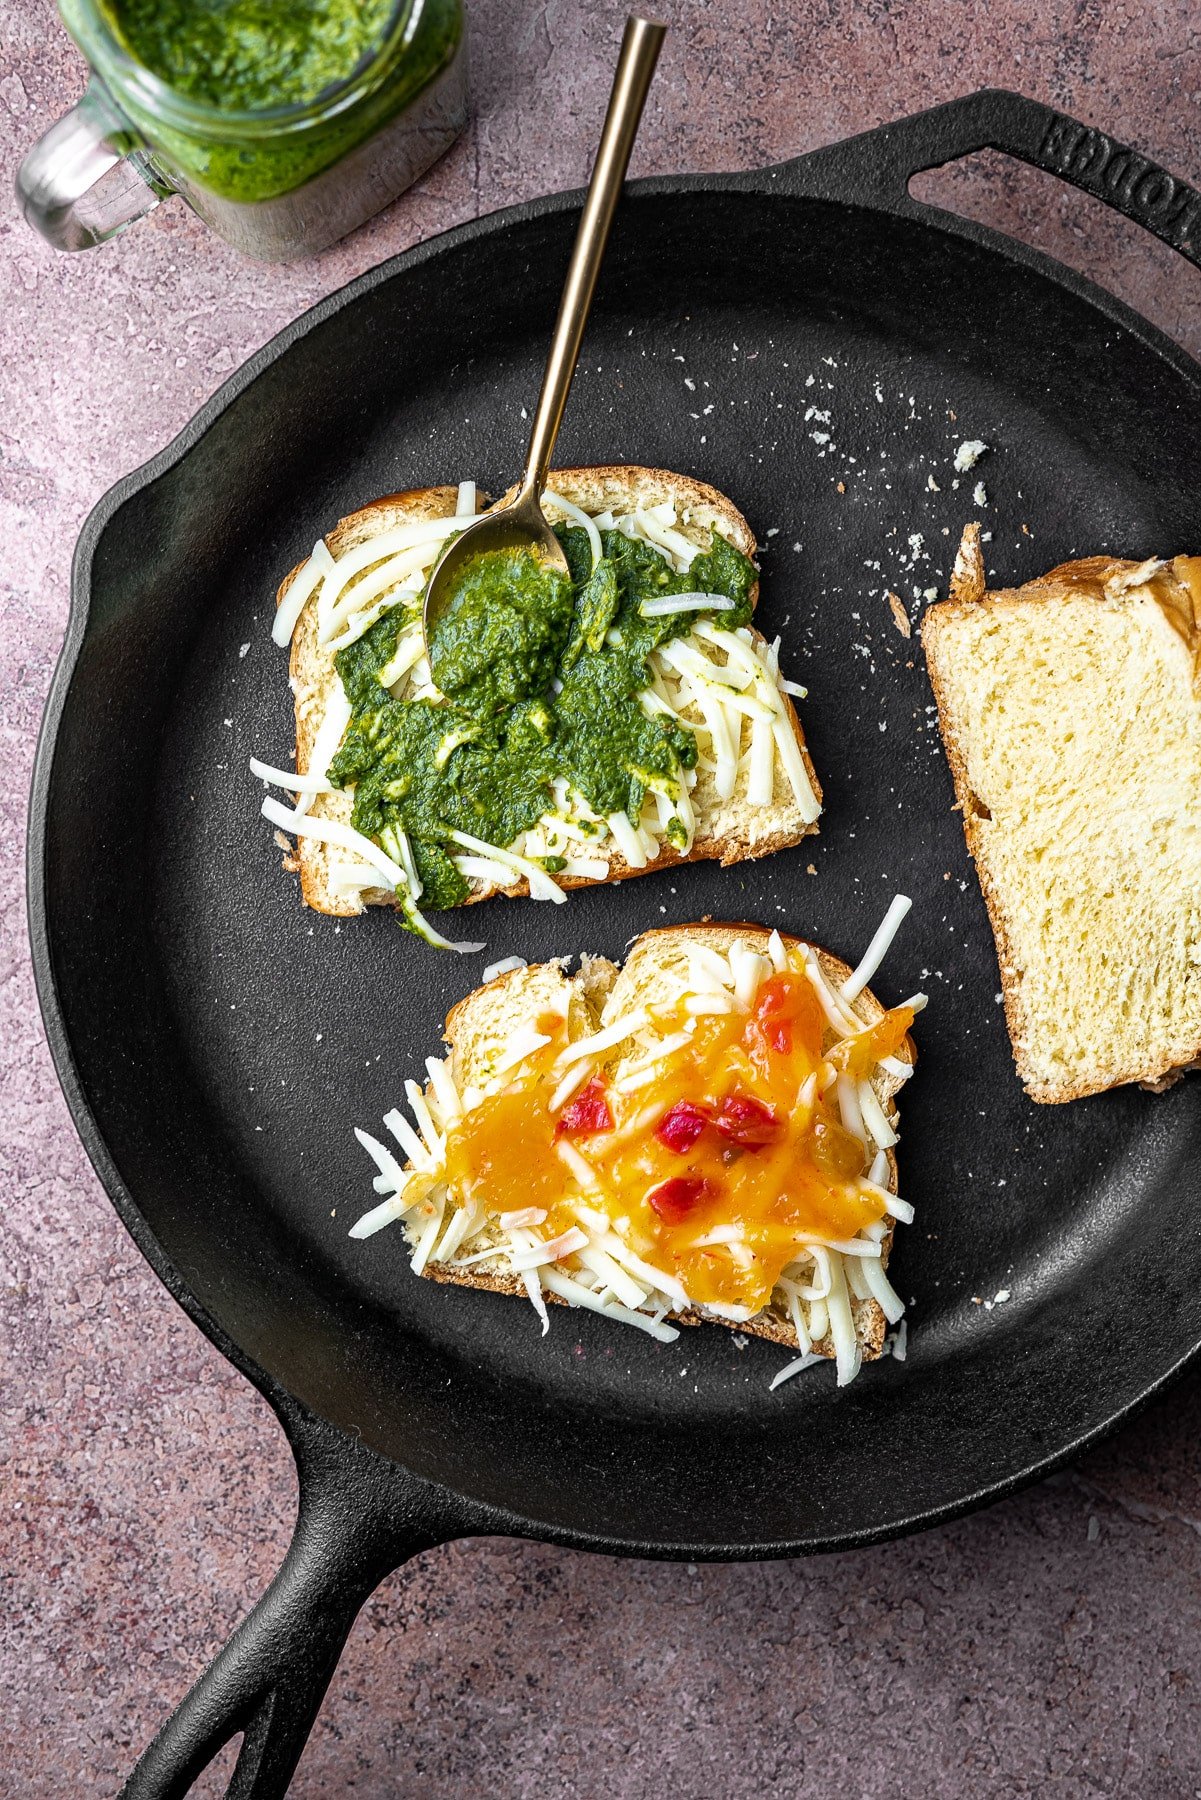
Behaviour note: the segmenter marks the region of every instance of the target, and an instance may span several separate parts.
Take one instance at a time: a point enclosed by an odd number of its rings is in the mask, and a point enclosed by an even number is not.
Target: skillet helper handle
[[[821,191],[823,167],[833,173],[842,158],[841,180],[836,184],[843,198],[866,189],[893,203],[914,175],[990,147],[1052,174],[1099,199],[1164,241],[1196,266],[1201,267],[1201,192],[1117,139],[1043,103],[1004,89],[985,89],[782,166],[778,172],[787,187],[795,171],[802,191]],[[807,167],[818,180],[813,183],[800,174]]]
[[[285,1795],[348,1635],[362,1604],[385,1576],[407,1558],[461,1533],[465,1522],[451,1520],[445,1498],[308,1415],[285,1417],[301,1477],[297,1527],[279,1574],[144,1753],[122,1791],[122,1800],[182,1800],[220,1748],[241,1731],[243,1740],[225,1800],[279,1800]]]
[[[576,236],[535,413],[520,497],[538,495],[544,485],[579,355],[582,338],[637,131],[666,30],[666,26],[631,15],[627,21],[596,160]]]

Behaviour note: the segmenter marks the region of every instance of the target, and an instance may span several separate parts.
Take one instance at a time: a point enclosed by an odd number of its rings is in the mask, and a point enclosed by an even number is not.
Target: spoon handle
[[[520,497],[524,499],[541,494],[566,404],[607,241],[647,94],[667,27],[631,15],[627,21],[603,131],[571,257],[534,418]]]

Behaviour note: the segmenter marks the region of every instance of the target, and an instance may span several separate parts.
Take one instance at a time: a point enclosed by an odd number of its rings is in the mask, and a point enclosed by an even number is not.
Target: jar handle
[[[84,250],[109,239],[156,206],[173,189],[152,166],[150,156],[99,80],[94,77],[82,99],[52,125],[25,157],[16,176],[17,198],[25,219],[58,249],[68,251]]]

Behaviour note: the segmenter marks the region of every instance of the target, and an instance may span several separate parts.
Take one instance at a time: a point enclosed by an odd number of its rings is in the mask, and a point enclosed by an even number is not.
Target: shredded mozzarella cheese
[[[351,705],[340,685],[331,693],[325,714],[319,727],[311,749],[307,774],[312,780],[328,780],[328,767],[336,754],[351,718]],[[298,813],[306,813],[311,809],[315,794],[301,792],[294,809]]]
[[[890,904],[862,959],[841,989],[842,997],[847,1001],[853,1001],[868,984],[882,963],[901,923],[911,909],[912,901],[907,895],[897,895]]]
[[[547,1269],[542,1276],[544,1286],[574,1305],[596,1311],[638,1328],[664,1343],[674,1342],[679,1336],[678,1330],[642,1313],[613,1301],[606,1301],[583,1284],[557,1269]]]
[[[326,622],[340,598],[355,577],[374,565],[404,555],[411,557],[420,550],[427,566],[436,560],[439,547],[451,533],[465,528],[482,515],[466,516],[456,514],[442,519],[423,519],[405,522],[380,533],[345,552],[332,562],[326,573],[318,597],[319,627]],[[422,560],[409,563],[409,572],[422,566]]]
[[[338,821],[312,818],[288,809],[269,797],[263,801],[261,811],[263,816],[278,827],[298,837],[307,837],[353,851],[371,865],[381,878],[380,884],[392,890],[404,886],[406,880],[403,868],[365,835]]]
[[[872,1296],[876,1300],[889,1323],[899,1323],[904,1312],[904,1303],[889,1282],[881,1261],[878,1257],[875,1261],[865,1260],[861,1266],[863,1278]]]
[[[437,1165],[434,1155],[399,1110],[394,1108],[384,1118],[384,1123],[415,1168],[424,1172],[435,1172]]]
[[[529,859],[457,830],[452,830],[447,835],[452,841],[516,873],[528,881],[531,898],[552,901],[558,904],[564,903],[566,896],[545,870]]]
[[[864,1079],[857,1083],[856,1092],[861,1117],[868,1134],[879,1149],[888,1149],[898,1142],[897,1135],[890,1125],[870,1080]]]
[[[565,517],[584,529],[588,537],[591,555],[591,566],[593,571],[602,558],[602,546],[600,534],[596,523],[586,512],[560,495],[550,490],[543,490],[543,501],[559,509]]]
[[[716,610],[726,610],[734,607],[735,601],[725,595],[715,595],[698,592],[690,592],[654,597],[641,601],[639,605],[639,615],[648,618],[667,616],[693,611]]]
[[[628,864],[635,869],[641,869],[647,866],[648,857],[640,834],[636,831],[625,812],[615,812],[608,817],[607,823],[620,852]]]
[[[596,882],[605,882],[609,873],[609,863],[599,858],[566,857],[564,861],[563,875],[575,879]]]
[[[333,559],[323,539],[318,539],[308,560],[297,572],[274,615],[271,633],[274,643],[282,649],[290,643],[300,616],[319,583],[331,573],[334,567]]]
[[[359,1142],[368,1152],[376,1163],[381,1177],[392,1183],[394,1191],[398,1193],[405,1187],[408,1177],[389,1150],[373,1136],[360,1128],[355,1126],[354,1133]]]
[[[549,1314],[543,1296],[538,1271],[523,1271],[522,1278],[528,1296],[541,1322],[543,1337],[548,1333],[550,1326]]]
[[[526,959],[519,955],[514,954],[492,963],[484,969],[481,980],[485,985],[500,976],[527,966]]]
[[[438,1206],[432,1209],[431,1215],[419,1238],[411,1260],[411,1266],[414,1273],[420,1275],[423,1271],[431,1255],[442,1225],[444,1210],[443,1206]]]
[[[863,1189],[880,1203],[891,1216],[902,1223],[912,1223],[915,1215],[913,1206],[886,1188],[865,1178],[859,1183]]]
[[[278,769],[253,757],[248,761],[251,773],[268,785],[284,788],[294,793],[313,795],[336,791],[324,776],[317,776]]]
[[[349,1235],[352,1239],[363,1240],[375,1234],[389,1225],[403,1218],[408,1209],[399,1196],[392,1196],[362,1217],[351,1227]]]
[[[809,1351],[785,1365],[773,1378],[769,1385],[769,1391],[773,1391],[802,1371],[827,1361],[825,1357]]]
[[[322,646],[342,647],[345,642],[353,641],[352,635],[339,640],[340,632],[356,614],[362,614],[386,594],[410,577],[420,575],[434,563],[441,545],[454,527],[448,520],[440,532],[432,522],[424,541],[411,548],[388,557],[368,573],[359,574],[357,579],[340,583],[341,564],[328,576],[322,590],[323,600],[327,590],[338,597],[330,599],[318,624],[318,641]],[[366,548],[374,548],[378,540]]]

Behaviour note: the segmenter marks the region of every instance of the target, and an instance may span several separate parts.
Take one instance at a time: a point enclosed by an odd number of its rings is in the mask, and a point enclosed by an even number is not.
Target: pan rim
[[[32,770],[26,855],[27,915],[35,987],[52,1061],[78,1136],[116,1213],[161,1283],[216,1348],[268,1400],[291,1438],[307,1421],[345,1437],[343,1430],[305,1406],[236,1342],[189,1290],[118,1171],[77,1068],[68,1021],[60,997],[51,945],[47,869],[49,806],[61,726],[90,620],[93,563],[107,529],[124,504],[181,465],[223,413],[295,344],[366,293],[444,254],[505,229],[579,209],[583,191],[572,190],[525,201],[460,224],[369,269],[289,322],[235,371],[161,450],[108,488],[86,518],[74,551],[68,621],[43,712]],[[886,1542],[966,1515],[1050,1475],[1131,1419],[1184,1373],[1201,1353],[1199,1338],[1150,1384],[1064,1445],[957,1498],[862,1530],[749,1543],[648,1540],[526,1517],[464,1492],[459,1497],[475,1517],[466,1532],[533,1537],[586,1551],[670,1560],[767,1560],[842,1550]],[[766,170],[731,174],[651,177],[631,184],[632,200],[739,192],[789,204],[829,206],[902,218],[990,252],[1047,280],[1096,308],[1107,321],[1169,365],[1176,375],[1201,391],[1201,364],[1123,301],[1044,253],[990,228],[913,200],[904,192],[890,203],[873,196],[844,201],[827,189],[789,189]],[[372,1452],[386,1468],[404,1471],[405,1465],[381,1451]],[[451,1492],[425,1476],[412,1476],[433,1491]]]

